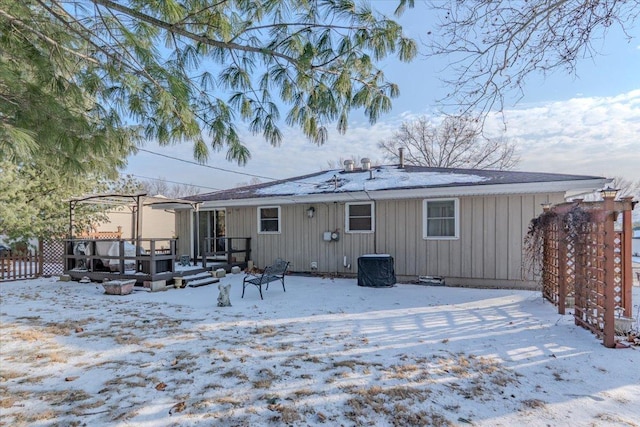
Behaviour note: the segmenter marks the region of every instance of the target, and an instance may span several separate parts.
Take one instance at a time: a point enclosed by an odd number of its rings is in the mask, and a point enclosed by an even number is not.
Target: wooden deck
[[[180,277],[210,270],[205,267],[182,267],[176,264],[176,239],[140,239],[137,246],[135,240],[111,239],[97,239],[78,238],[65,240],[65,271],[73,280],[78,280],[86,276],[93,281],[101,282],[105,279],[114,280],[124,280],[135,279],[137,284],[142,284],[146,281],[166,280],[170,282],[175,277]]]

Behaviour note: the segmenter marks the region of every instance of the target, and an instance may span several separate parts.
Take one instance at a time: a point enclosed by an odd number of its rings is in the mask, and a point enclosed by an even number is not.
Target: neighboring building
[[[357,273],[357,258],[365,254],[389,254],[394,257],[397,280],[415,280],[421,275],[444,276],[448,285],[504,287],[530,287],[535,284],[525,273],[523,266],[523,240],[531,219],[542,213],[542,203],[562,203],[570,196],[588,193],[601,188],[610,181],[604,177],[506,171],[390,166],[370,168],[365,162],[362,168],[326,171],[285,180],[193,196],[188,200],[200,202],[197,212],[183,205],[163,205],[176,211],[176,231],[179,238],[179,252],[199,258],[202,239],[228,236],[251,238],[251,258],[258,267],[264,267],[279,257],[291,262],[290,271],[353,275]]]
[[[175,236],[175,219],[173,210],[158,209],[154,209],[151,204],[161,202],[167,198],[161,196],[145,197],[145,203],[142,208],[142,236],[146,238],[168,239]],[[114,208],[107,212],[108,222],[96,226],[92,232],[107,233],[114,233],[120,230],[122,238],[127,239],[135,239],[135,226],[136,216],[132,214],[135,207],[134,203]]]
[[[640,229],[636,229],[635,231],[634,229],[634,236],[632,240],[632,253],[634,257],[640,257]]]

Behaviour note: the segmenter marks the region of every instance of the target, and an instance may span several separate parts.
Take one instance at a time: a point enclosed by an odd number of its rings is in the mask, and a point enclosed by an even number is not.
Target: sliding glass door
[[[226,251],[226,237],[225,209],[219,209],[221,210],[201,211],[194,213],[196,226],[195,228],[194,251],[199,259],[203,256],[202,251],[205,244],[207,253]]]

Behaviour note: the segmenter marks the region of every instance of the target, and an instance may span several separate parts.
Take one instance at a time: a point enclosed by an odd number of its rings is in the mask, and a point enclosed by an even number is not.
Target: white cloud
[[[542,104],[525,106],[505,112],[507,130],[505,135],[517,143],[521,159],[520,170],[624,177],[633,180],[640,180],[640,89],[610,97],[582,97]],[[419,113],[405,111],[397,115],[384,117],[382,121],[372,126],[365,122],[352,121],[346,135],[340,135],[332,126],[329,131],[329,140],[324,146],[317,146],[308,141],[298,129],[285,128],[283,144],[278,147],[272,147],[258,136],[243,134],[243,140],[251,150],[252,158],[246,167],[238,167],[226,160],[224,152],[214,153],[208,164],[227,169],[275,178],[286,178],[328,169],[328,162],[353,156],[382,160],[382,154],[376,146],[380,140],[390,137],[402,121],[414,119]],[[250,177],[177,162],[141,152],[136,158],[132,158],[128,169],[131,173],[220,188],[229,188],[240,182],[248,182]],[[192,159],[191,146],[185,144],[157,149],[149,144],[148,149],[185,159]],[[502,118],[495,116],[487,120],[488,133],[497,133],[503,129]]]
[[[608,176],[621,176],[635,180],[640,179],[640,89],[628,93],[612,97],[575,98],[565,101],[559,101],[540,106],[506,111],[507,127],[506,135],[518,144],[522,160],[519,169],[549,172],[563,172],[583,174],[602,174]]]

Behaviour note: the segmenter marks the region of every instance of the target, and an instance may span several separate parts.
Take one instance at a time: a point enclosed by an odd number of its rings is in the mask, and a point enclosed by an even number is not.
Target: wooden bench
[[[245,289],[247,285],[254,285],[258,287],[260,294],[262,300],[263,298],[262,289],[262,285],[266,285],[266,290],[268,290],[269,283],[277,280],[281,281],[284,291],[286,292],[284,281],[285,274],[289,264],[289,262],[279,259],[272,265],[268,266],[264,269],[263,273],[259,275],[247,274],[243,280],[243,285],[242,298],[244,297]]]

